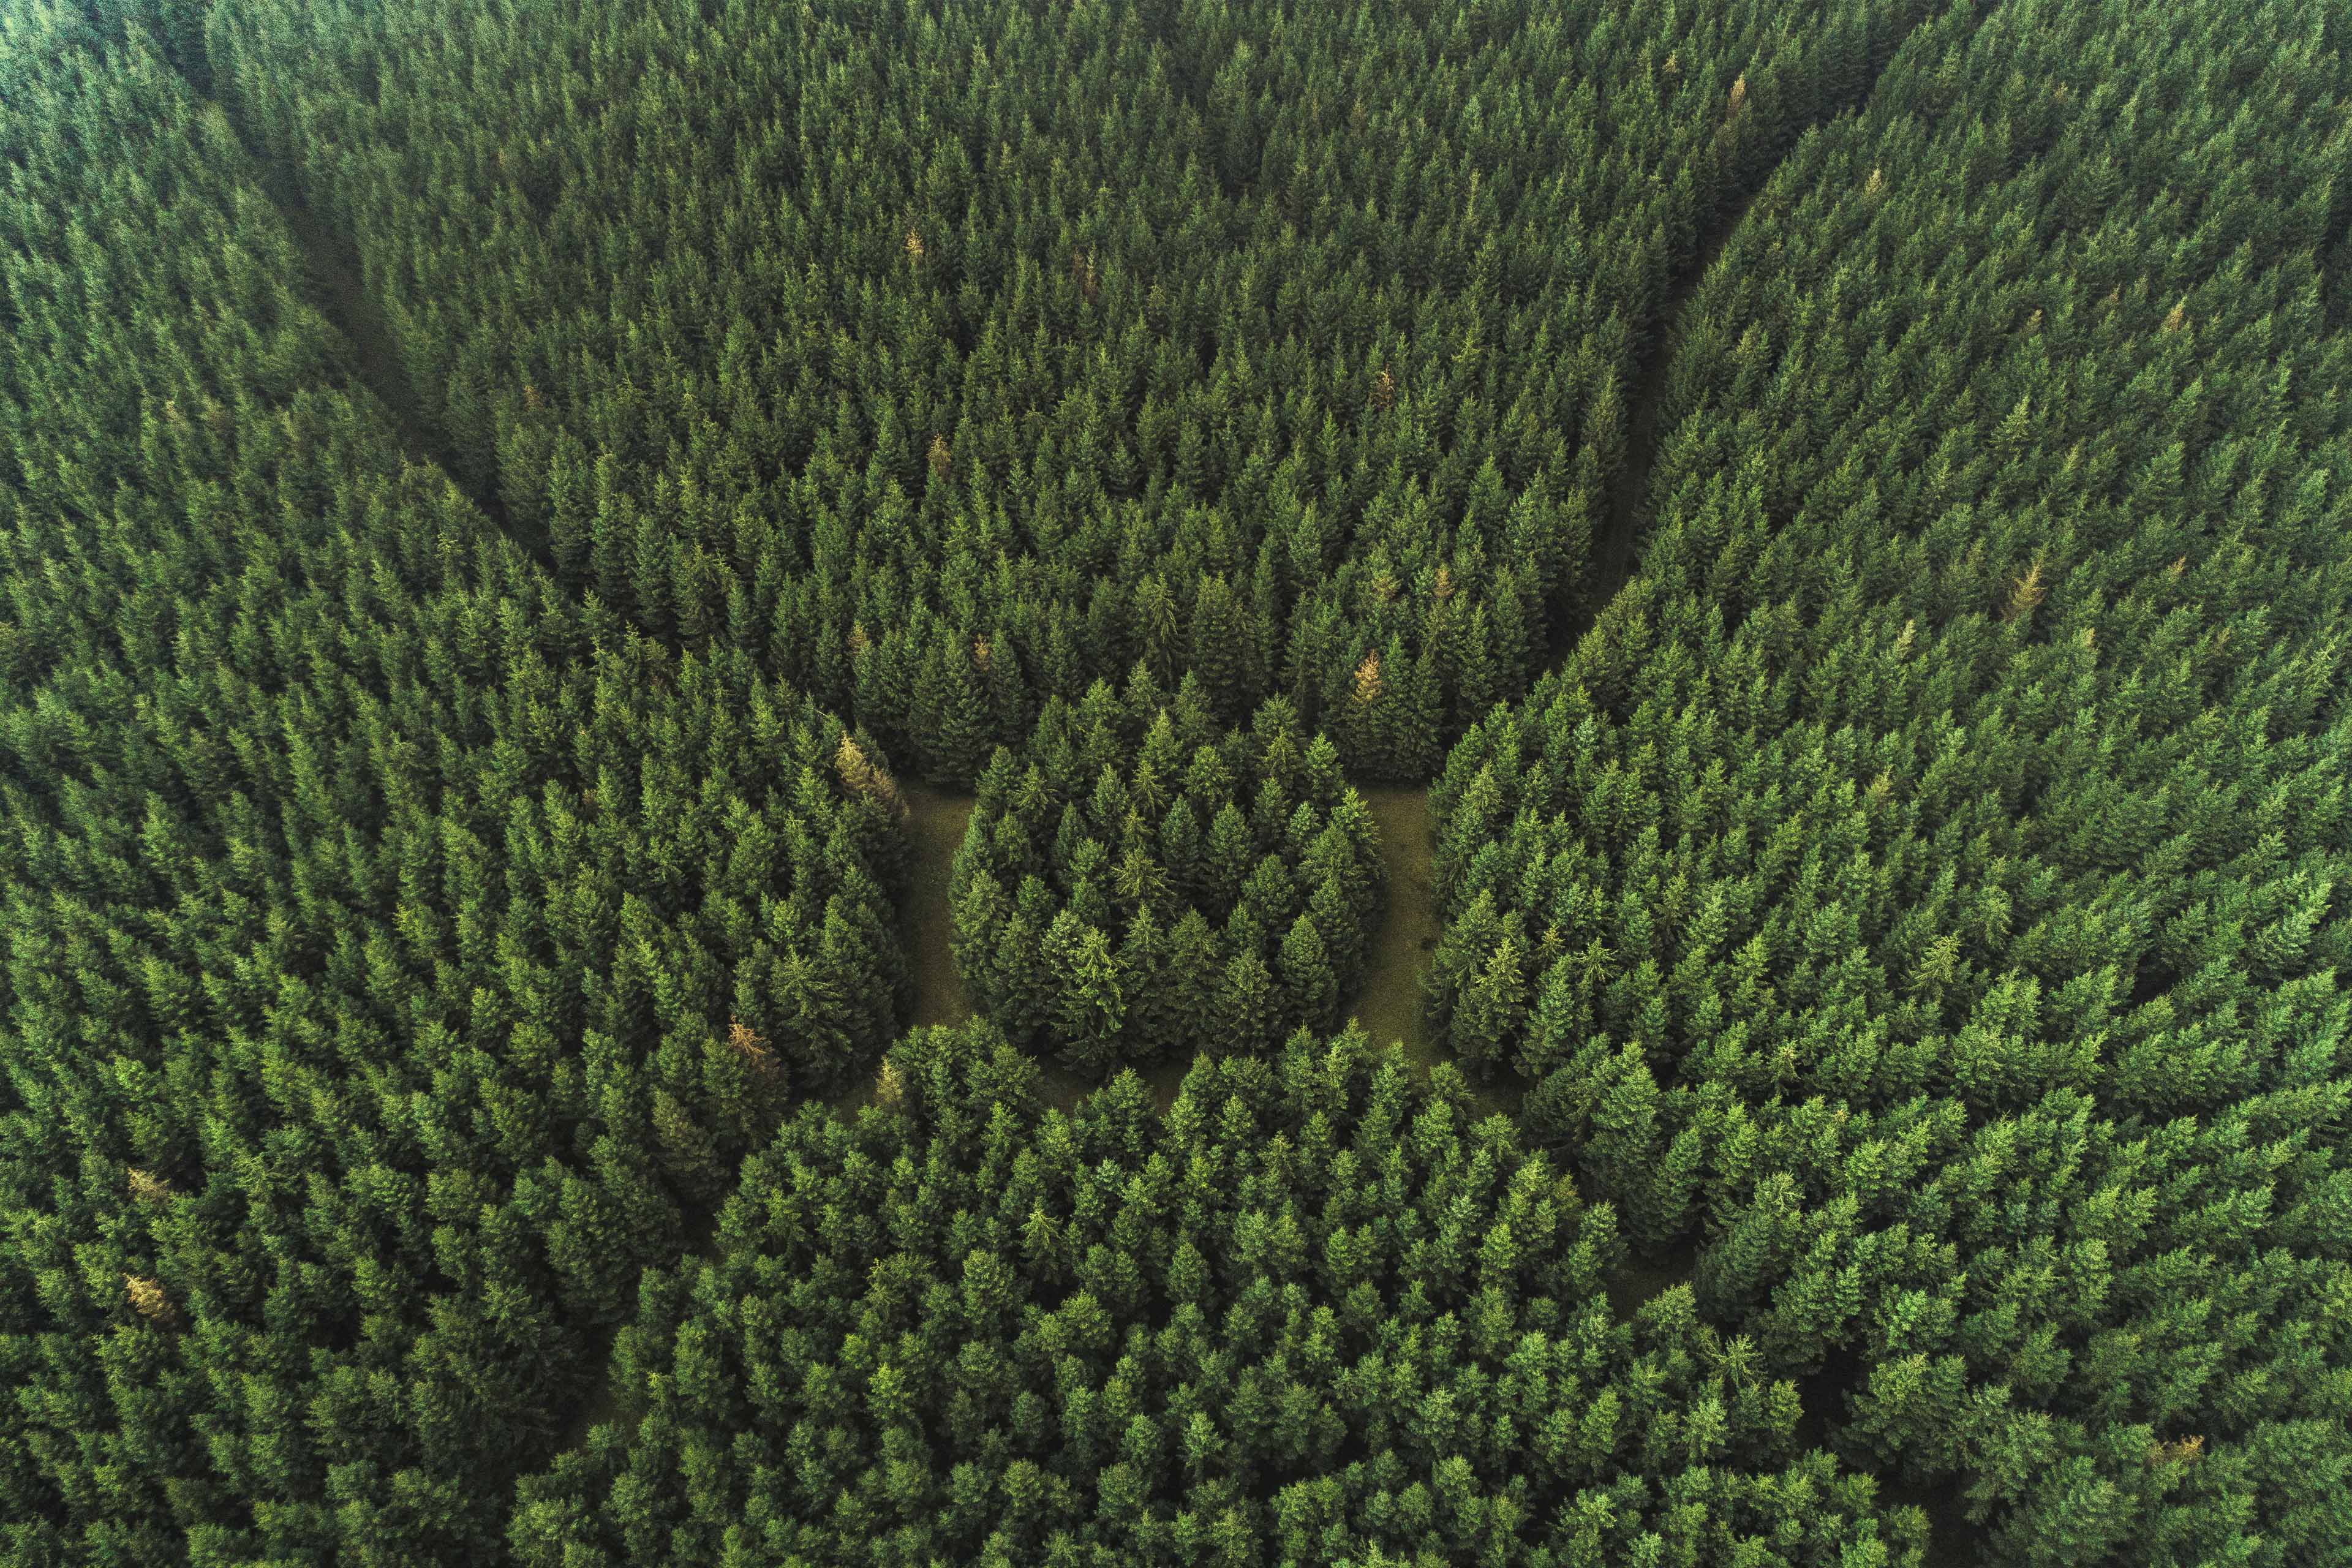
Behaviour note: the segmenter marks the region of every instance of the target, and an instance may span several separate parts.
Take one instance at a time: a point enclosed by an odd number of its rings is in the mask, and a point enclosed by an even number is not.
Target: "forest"
[[[0,1563],[27,1568],[2221,1568],[2352,1567],[2352,14],[2329,0],[806,0],[803,1],[0,0]]]

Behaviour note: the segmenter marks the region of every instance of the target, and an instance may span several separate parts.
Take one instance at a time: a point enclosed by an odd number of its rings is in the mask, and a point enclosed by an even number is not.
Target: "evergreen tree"
[[[1376,830],[1360,798],[1339,780],[1329,742],[1304,733],[1294,707],[1280,697],[1263,703],[1247,729],[1219,727],[1191,676],[1171,699],[1139,663],[1123,691],[1097,681],[1077,703],[1048,699],[1019,766],[1008,750],[986,769],[951,878],[958,966],[982,1010],[1018,1042],[1054,1050],[1066,1064],[1097,1079],[1194,1042],[1262,1053],[1301,1026],[1329,1028],[1360,978],[1368,925],[1381,918],[1383,888]],[[1020,888],[1009,910],[1002,890]]]
[[[523,1483],[508,1540],[522,1563],[722,1561],[753,1520],[774,1549],[824,1561],[886,1547],[924,1562],[1129,1562],[1181,1549],[1221,1562],[1477,1557],[1506,1564],[1551,1563],[1564,1540],[1594,1559],[1657,1556],[1695,1563],[1916,1563],[1924,1522],[1822,1452],[1796,1458],[1794,1387],[1759,1376],[1747,1350],[1702,1324],[1679,1289],[1625,1321],[1611,1312],[1601,1276],[1620,1249],[1612,1219],[1496,1122],[1477,1128],[1442,1086],[1423,1087],[1354,1032],[1328,1042],[1301,1032],[1272,1058],[1201,1058],[1164,1118],[1153,1118],[1131,1073],[1066,1114],[1040,1108],[1035,1068],[987,1024],[912,1034],[891,1057],[907,1093],[850,1123],[807,1110],[751,1163],[722,1221],[724,1250],[693,1277],[651,1272],[615,1352],[620,1409],[583,1447]]]

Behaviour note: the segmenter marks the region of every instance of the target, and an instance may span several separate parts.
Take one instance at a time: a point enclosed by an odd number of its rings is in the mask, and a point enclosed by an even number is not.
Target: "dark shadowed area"
[[[901,794],[911,811],[907,828],[909,843],[910,871],[902,916],[902,933],[916,994],[910,1026],[953,1025],[968,1020],[974,1012],[953,960],[950,878],[955,855],[961,843],[974,804],[972,796],[902,784]]]
[[[1372,942],[1363,988],[1350,1011],[1376,1043],[1402,1042],[1409,1058],[1424,1073],[1436,1058],[1425,1035],[1421,1010],[1420,978],[1441,932],[1431,873],[1433,841],[1427,790],[1419,788],[1371,787],[1360,791],[1381,830],[1381,855],[1388,878],[1388,910]]]

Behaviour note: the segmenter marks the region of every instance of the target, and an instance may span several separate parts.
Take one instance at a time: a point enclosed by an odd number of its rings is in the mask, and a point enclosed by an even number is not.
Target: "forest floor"
[[[914,986],[914,1004],[908,1026],[957,1025],[971,1017],[974,1010],[952,959],[951,946],[950,877],[953,859],[963,839],[974,804],[972,797],[919,785],[901,785],[900,792],[909,809],[908,834],[911,860],[902,921],[902,938]]]
[[[583,1447],[596,1426],[620,1419],[624,1415],[615,1381],[611,1373],[613,1330],[603,1333],[597,1352],[583,1359],[582,1364],[593,1372],[585,1395],[556,1436],[553,1455],[569,1454]]]
[[[1437,943],[1442,925],[1433,881],[1433,827],[1426,788],[1377,787],[1360,790],[1381,832],[1381,856],[1387,877],[1387,908],[1369,952],[1363,983],[1351,1011],[1369,1037],[1379,1042],[1400,1041],[1408,1059],[1424,1074],[1442,1055],[1427,1037],[1421,1008],[1421,976]]]
[[[1631,1254],[1612,1274],[1605,1285],[1612,1310],[1619,1318],[1629,1319],[1656,1295],[1675,1286],[1691,1281],[1697,1263],[1697,1246],[1685,1242],[1657,1255]]]
[[[1397,1043],[1407,1063],[1423,1078],[1450,1056],[1428,1033],[1422,1008],[1423,979],[1441,936],[1443,921],[1433,883],[1434,824],[1427,787],[1359,787],[1381,831],[1381,856],[1387,874],[1387,906],[1368,956],[1365,978],[1349,1014],[1376,1044]],[[1488,1080],[1472,1079],[1475,1113],[1514,1115],[1525,1088],[1516,1078],[1498,1074]]]

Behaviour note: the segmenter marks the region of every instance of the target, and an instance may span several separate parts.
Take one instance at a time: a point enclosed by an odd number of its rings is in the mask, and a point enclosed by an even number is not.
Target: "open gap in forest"
[[[1423,981],[1443,931],[1433,878],[1434,826],[1426,786],[1357,786],[1380,830],[1380,853],[1386,876],[1387,903],[1368,951],[1364,977],[1348,1013],[1376,1045],[1395,1044],[1415,1074],[1424,1079],[1438,1064],[1454,1059],[1427,1031],[1423,1010]],[[1515,1115],[1526,1085],[1510,1074],[1472,1079],[1474,1116]]]
[[[1387,907],[1372,939],[1363,980],[1348,1012],[1378,1045],[1398,1044],[1408,1064],[1423,1078],[1440,1061],[1449,1059],[1425,1032],[1421,1011],[1421,979],[1438,940],[1440,924],[1433,881],[1433,832],[1425,787],[1363,786],[1360,789],[1378,826],[1388,887]],[[910,1026],[961,1025],[976,1013],[956,967],[952,946],[951,869],[968,827],[974,797],[930,786],[906,784],[908,866],[900,909],[900,931],[911,983]],[[1041,1057],[1042,1091],[1047,1104],[1068,1111],[1098,1084]],[[1161,1111],[1171,1104],[1194,1058],[1187,1056],[1138,1067]],[[1515,1110],[1517,1094],[1504,1086],[1481,1089],[1475,1109],[1479,1115]],[[861,1080],[833,1099],[835,1111],[848,1117],[872,1100],[873,1085]]]
[[[1797,129],[1752,185],[1716,214],[1663,296],[1630,388],[1627,449],[1605,497],[1588,576],[1575,606],[1555,625],[1554,659],[1562,659],[1638,566],[1635,539],[1650,521],[1647,493],[1661,438],[1660,406],[1683,310],[1805,131],[1865,103],[1907,35],[1890,46],[1858,91]],[[1381,830],[1390,898],[1368,954],[1366,975],[1349,1012],[1377,1044],[1394,1044],[1419,1077],[1452,1058],[1426,1032],[1421,1007],[1421,983],[1444,927],[1432,877],[1435,833],[1426,787],[1359,786]],[[909,1025],[960,1025],[976,1014],[953,961],[950,877],[975,802],[971,795],[906,784],[909,862],[899,914],[911,984]],[[1629,1318],[1657,1293],[1693,1278],[1699,1249],[1691,1242],[1627,1261],[1606,1283],[1613,1310]],[[1890,1499],[1921,1502],[1930,1515],[1929,1564],[1972,1563],[1983,1531],[1965,1522],[1955,1500],[1918,1500],[1882,1479]],[[1099,1084],[1041,1057],[1041,1097],[1047,1107],[1072,1112]],[[1830,1405],[1843,1408],[1842,1394],[1808,1379],[1799,1437],[1808,1446],[1828,1446]],[[1516,1114],[1527,1084],[1507,1070],[1474,1085],[1473,1114]],[[566,1432],[565,1449],[583,1444],[596,1423],[623,1415],[608,1379],[592,1391]],[[1171,1107],[1195,1058],[1188,1055],[1138,1068],[1162,1115]],[[313,223],[329,249],[313,259],[331,291],[339,262],[355,310],[370,309],[352,270]],[[873,1099],[877,1080],[869,1076],[827,1100],[833,1114],[853,1120]],[[713,1214],[678,1266],[708,1254]],[[378,316],[381,363],[396,374],[399,363]],[[1187,89],[1197,103],[1200,82]]]
[[[624,1407],[614,1381],[614,1351],[619,1332],[627,1321],[627,1316],[611,1322],[585,1326],[582,1333],[588,1346],[578,1364],[581,1376],[570,1397],[562,1404],[572,1406],[572,1413],[558,1427],[551,1448],[540,1464],[519,1467],[517,1476],[551,1462],[555,1457],[582,1448],[596,1426],[632,1416]],[[683,1274],[721,1257],[717,1229],[727,1200],[701,1205],[681,1196],[683,1247],[676,1258],[666,1264],[652,1264]]]
[[[908,1027],[954,1026],[972,1019],[977,1013],[957,967],[953,949],[952,871],[976,803],[973,795],[929,785],[902,783],[899,793],[908,808],[906,826],[908,866],[898,909],[900,935],[910,983]],[[1042,1097],[1047,1105],[1071,1111],[1097,1084],[1046,1058],[1038,1058]],[[845,1088],[828,1101],[835,1113],[848,1121],[873,1101],[877,1082],[869,1076]],[[1163,1110],[1171,1100],[1190,1059],[1155,1065],[1144,1074]]]
[[[1991,1560],[1989,1530],[1968,1518],[1966,1499],[1955,1481],[1927,1485],[1873,1472],[1879,1483],[1882,1505],[1891,1508],[1917,1507],[1927,1517],[1928,1527],[1922,1568],[1977,1568]]]
[[[1685,1240],[1655,1253],[1630,1253],[1623,1263],[1610,1275],[1606,1287],[1612,1311],[1620,1320],[1630,1320],[1650,1300],[1673,1287],[1693,1282],[1699,1255],[1696,1241]]]
[[[597,1326],[587,1333],[589,1349],[580,1363],[586,1374],[572,1401],[575,1407],[556,1435],[548,1460],[583,1447],[596,1426],[616,1420],[622,1414],[613,1370],[613,1352],[620,1323]]]
[[[313,286],[310,295],[349,347],[348,373],[382,405],[388,425],[411,462],[440,469],[491,522],[542,566],[552,568],[552,553],[543,531],[520,526],[493,489],[468,482],[456,458],[454,448],[434,425],[401,359],[386,316],[366,291],[357,257],[348,243],[309,206],[271,191],[272,201],[303,256]]]
[[[973,796],[921,785],[901,784],[899,792],[908,809],[907,826],[908,867],[901,909],[901,935],[913,990],[908,1026],[961,1024],[975,1012],[956,967],[952,949],[951,872],[975,804]]]
[[[1653,521],[1648,494],[1662,438],[1660,427],[1664,385],[1676,352],[1682,310],[1781,164],[1777,158],[1763,177],[1715,217],[1702,236],[1690,261],[1674,275],[1639,357],[1628,392],[1625,452],[1608,485],[1588,559],[1588,574],[1573,608],[1558,622],[1553,649],[1556,661],[1562,661],[1632,576],[1639,562],[1635,543]]]
[[[1857,1359],[1840,1352],[1820,1371],[1797,1380],[1802,1407],[1795,1433],[1801,1449],[1822,1448],[1839,1455],[1842,1464],[1871,1475],[1879,1487],[1882,1503],[1888,1508],[1916,1507],[1927,1516],[1927,1528],[1924,1568],[1971,1568],[1989,1560],[1987,1529],[1967,1518],[1966,1500],[1955,1480],[1931,1485],[1917,1482],[1840,1453],[1834,1436],[1853,1395],[1861,1389],[1864,1370]]]
[[[1433,880],[1433,830],[1426,788],[1358,786],[1380,831],[1380,855],[1386,876],[1387,902],[1378,928],[1371,935],[1360,990],[1348,1011],[1377,1044],[1399,1043],[1407,1060],[1423,1076],[1441,1058],[1425,1029],[1421,1005],[1421,980],[1436,945],[1441,929]]]
[[[1747,187],[1707,216],[1688,259],[1674,271],[1637,353],[1635,370],[1627,388],[1624,454],[1609,479],[1589,550],[1587,574],[1571,605],[1553,623],[1549,647],[1555,668],[1564,660],[1639,567],[1637,542],[1654,520],[1650,500],[1651,481],[1663,437],[1659,423],[1665,383],[1678,348],[1682,311],[1790,156],[1808,132],[1868,104],[1886,69],[1913,36],[1941,13],[1931,5],[1885,48],[1853,94],[1827,101],[1817,114],[1790,130],[1784,144]]]

